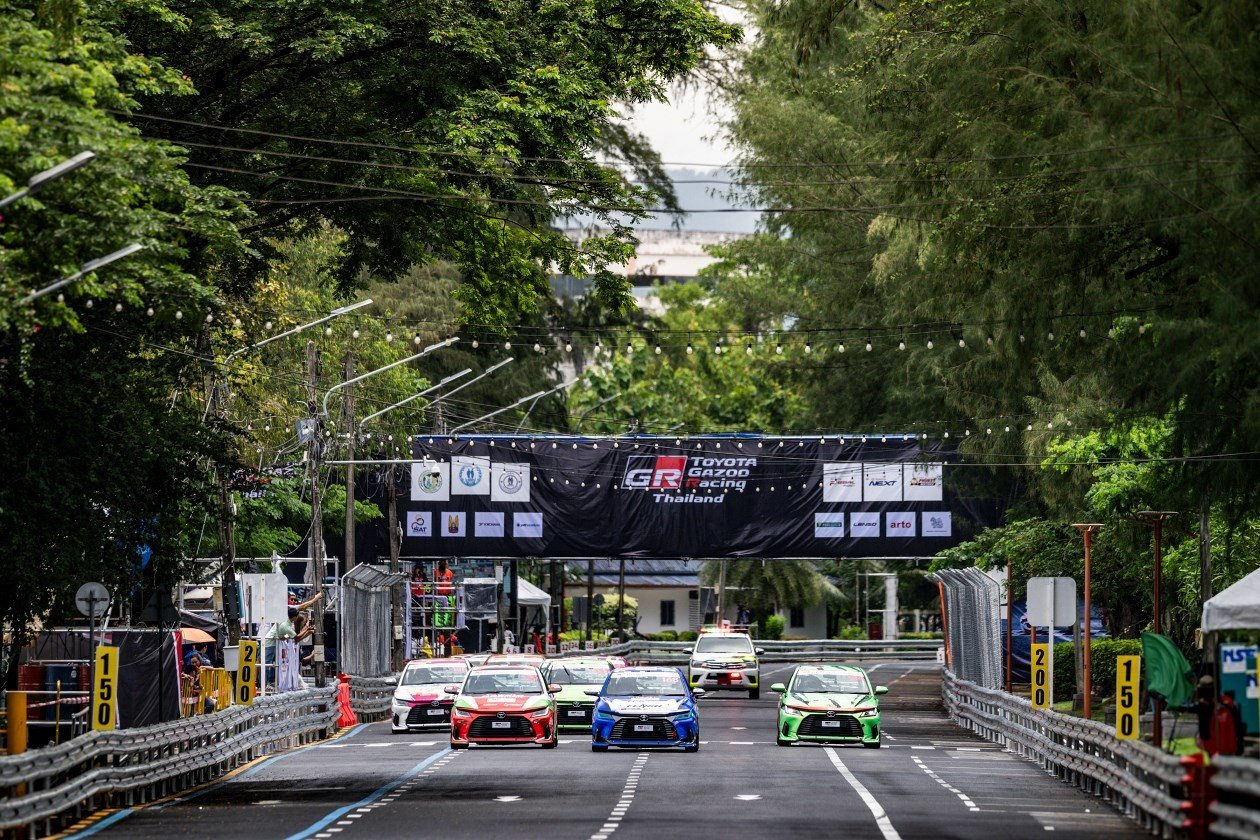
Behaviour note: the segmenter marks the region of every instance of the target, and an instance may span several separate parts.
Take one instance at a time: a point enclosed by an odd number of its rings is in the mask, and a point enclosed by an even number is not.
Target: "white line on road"
[[[842,776],[858,794],[871,812],[885,840],[901,840],[900,836],[893,826],[884,809],[876,799],[842,762],[832,747],[826,747],[825,750],[834,766]]]
[[[632,803],[643,768],[649,757],[649,753],[641,752],[637,757],[628,776],[618,801],[612,810],[608,819],[597,832],[591,835],[590,840],[605,840],[615,832],[629,807]]]

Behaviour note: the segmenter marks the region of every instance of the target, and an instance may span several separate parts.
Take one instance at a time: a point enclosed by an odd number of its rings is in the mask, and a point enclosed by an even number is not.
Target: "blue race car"
[[[705,693],[701,688],[690,689],[680,669],[668,667],[629,667],[614,670],[607,677],[600,691],[587,691],[597,698],[592,721],[592,751],[603,752],[611,746],[636,747],[680,747],[689,753],[699,750],[699,723],[695,700]]]

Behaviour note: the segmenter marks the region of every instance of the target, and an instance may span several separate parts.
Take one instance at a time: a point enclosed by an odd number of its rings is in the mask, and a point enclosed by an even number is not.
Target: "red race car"
[[[533,743],[545,748],[554,748],[557,744],[556,708],[553,696],[560,686],[547,686],[537,668],[526,666],[487,666],[471,669],[460,688],[448,687],[447,691],[456,694],[451,717],[451,749],[463,749],[472,744],[500,744]]]
[[[391,731],[397,734],[433,728],[446,728],[449,724],[453,698],[443,690],[448,686],[460,683],[468,671],[468,665],[463,659],[422,659],[409,662],[400,676],[391,704]]]

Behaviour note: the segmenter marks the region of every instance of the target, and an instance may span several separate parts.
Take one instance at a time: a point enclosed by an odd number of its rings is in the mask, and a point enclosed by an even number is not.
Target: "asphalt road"
[[[934,838],[1111,837],[1142,837],[1143,832],[1104,803],[1063,784],[1034,766],[953,726],[940,710],[938,666],[922,663],[885,663],[871,666],[873,681],[891,687],[883,702],[884,748],[801,746],[782,748],[774,743],[776,695],[766,690],[758,702],[740,695],[712,694],[701,702],[702,747],[698,753],[631,750],[591,753],[588,738],[564,734],[556,751],[524,747],[477,748],[451,753],[442,734],[392,736],[386,723],[361,726],[338,739],[280,755],[172,801],[132,811],[101,813],[93,824],[69,833],[70,837],[303,839],[403,837],[655,840],[683,836]],[[793,666],[773,665],[762,679],[767,683],[783,680]]]

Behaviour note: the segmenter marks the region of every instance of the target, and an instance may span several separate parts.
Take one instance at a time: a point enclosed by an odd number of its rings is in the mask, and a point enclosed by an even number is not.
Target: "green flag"
[[[1182,707],[1192,699],[1194,692],[1193,670],[1181,652],[1169,638],[1159,634],[1144,632],[1141,636],[1145,668],[1147,693],[1164,698],[1167,707]]]

